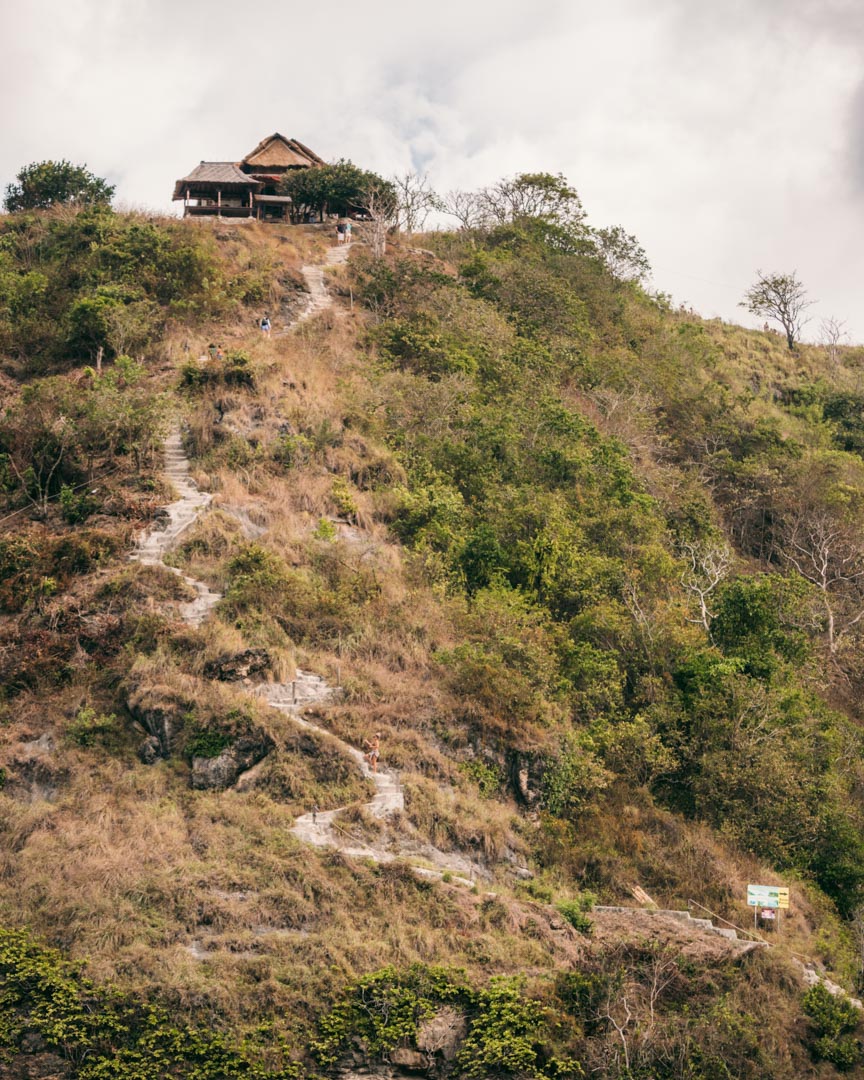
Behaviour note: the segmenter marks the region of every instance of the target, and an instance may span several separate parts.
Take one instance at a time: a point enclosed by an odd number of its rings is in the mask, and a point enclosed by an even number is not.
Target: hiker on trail
[[[217,357],[217,346],[212,342],[208,347],[209,358],[214,361]]]
[[[352,224],[349,218],[344,225],[344,235],[346,244],[350,244],[352,239]]]
[[[342,245],[345,241],[345,224],[341,220],[337,222],[336,230],[337,232],[337,244]]]
[[[380,754],[380,733],[376,732],[371,740],[364,740],[364,747],[368,750],[363,756],[368,763],[373,773],[377,773],[377,767]]]
[[[312,811],[312,817],[313,825],[317,824],[317,817],[319,810],[318,803],[313,804]]]
[[[271,325],[269,315],[265,313],[260,323],[260,328],[264,337],[269,339],[271,331]]]

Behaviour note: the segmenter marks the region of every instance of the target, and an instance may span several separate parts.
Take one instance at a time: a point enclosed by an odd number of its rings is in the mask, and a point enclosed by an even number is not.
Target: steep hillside
[[[0,223],[0,346],[5,411],[0,423],[0,626],[2,1011],[0,1076],[285,1077],[372,1068],[393,1076],[821,1077],[860,1067],[857,1009],[802,977],[807,962],[855,991],[864,866],[859,688],[864,579],[861,352],[788,351],[780,337],[699,320],[613,274],[595,250],[538,220],[397,244],[380,260],[356,243],[347,262],[326,257],[328,233],[310,228],[148,220],[104,210],[11,216]],[[790,884],[793,908],[764,946],[748,942],[747,882]],[[734,938],[696,920],[643,910],[653,902],[744,929]],[[361,754],[377,733],[382,751],[377,773]],[[256,329],[263,311],[274,320],[271,338]]]

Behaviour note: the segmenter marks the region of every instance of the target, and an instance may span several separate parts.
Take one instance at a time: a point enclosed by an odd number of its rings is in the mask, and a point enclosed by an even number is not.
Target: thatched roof
[[[234,162],[208,162],[202,161],[188,176],[176,181],[172,200],[184,199],[186,187],[192,188],[213,185],[228,189],[240,187],[245,190],[256,189],[262,186],[256,179],[241,171]]]
[[[295,139],[288,139],[277,132],[261,141],[239,164],[250,172],[265,171],[270,168],[283,168],[312,167],[325,164],[323,160],[311,150]]]

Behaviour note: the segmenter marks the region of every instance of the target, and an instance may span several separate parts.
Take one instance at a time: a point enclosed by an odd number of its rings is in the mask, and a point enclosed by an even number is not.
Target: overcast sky
[[[238,160],[274,130],[299,139],[328,160],[344,157],[386,174],[414,167],[427,172],[438,190],[477,187],[518,171],[562,172],[578,188],[593,225],[621,224],[639,237],[654,266],[654,285],[707,315],[755,323],[737,304],[756,271],[797,271],[817,303],[807,336],[817,337],[820,317],[846,319],[852,340],[864,342],[864,313],[860,301],[864,262],[864,4],[861,0],[570,0],[373,0],[302,4],[289,0],[25,0],[0,0],[0,181],[5,186],[26,162],[65,157],[116,183],[118,201],[170,211],[172,184],[202,160]]]

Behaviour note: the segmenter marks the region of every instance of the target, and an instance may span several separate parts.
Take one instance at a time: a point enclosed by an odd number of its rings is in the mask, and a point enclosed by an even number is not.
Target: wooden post
[[[221,189],[217,189],[217,217],[221,217]]]
[[[296,679],[292,683],[292,704],[296,704]]]
[[[96,368],[97,374],[101,374],[102,368],[102,363],[103,355],[104,351],[103,346],[99,345],[96,356]]]

